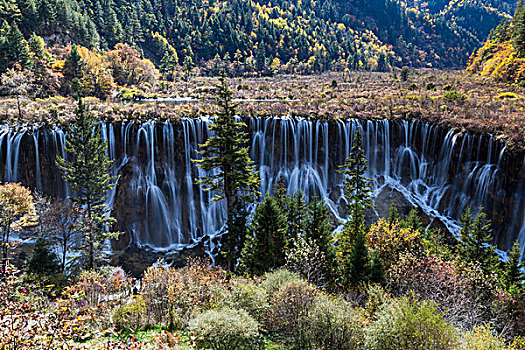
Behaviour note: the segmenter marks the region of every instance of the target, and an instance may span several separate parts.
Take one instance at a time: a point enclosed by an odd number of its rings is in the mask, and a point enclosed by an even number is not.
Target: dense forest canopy
[[[91,49],[102,50],[112,49],[119,43],[128,43],[162,70],[169,71],[174,65],[206,67],[216,75],[217,62],[242,65],[250,70],[261,72],[274,71],[285,64],[287,70],[309,73],[330,69],[373,70],[386,71],[392,66],[435,67],[459,67],[465,64],[469,55],[487,35],[489,30],[514,10],[511,2],[461,1],[429,1],[358,0],[354,1],[332,0],[305,1],[297,0],[252,1],[178,0],[173,1],[129,0],[0,0],[0,45],[21,46],[21,39],[29,40],[33,33],[43,38],[49,49],[55,45],[64,46],[74,43]],[[16,55],[3,58],[2,71],[14,59],[24,66],[25,60]],[[18,52],[24,48],[18,47],[13,49]]]
[[[522,85],[525,83],[525,4],[520,0],[512,20],[503,19],[497,27],[491,30],[489,37],[482,47],[475,51],[470,60],[468,68],[469,72],[478,72],[484,75],[489,75],[494,77],[498,80],[504,82]]]

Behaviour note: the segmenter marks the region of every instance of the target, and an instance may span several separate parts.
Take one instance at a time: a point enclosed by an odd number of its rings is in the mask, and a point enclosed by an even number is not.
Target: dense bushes
[[[296,340],[302,340],[301,332],[301,327],[302,319],[307,316],[310,308],[313,304],[318,291],[315,287],[304,281],[292,281],[284,286],[272,297],[267,319],[267,327],[271,330],[279,332],[297,338]]]
[[[303,339],[302,343],[307,344],[315,349],[336,350],[350,350],[362,348],[364,344],[364,328],[362,323],[364,319],[358,310],[353,309],[349,303],[332,296],[322,294],[316,297],[306,317],[301,320],[302,333]]]
[[[224,304],[233,309],[244,309],[259,322],[262,322],[269,307],[268,293],[265,288],[262,287],[260,283],[249,280],[234,279],[230,281],[230,289],[226,293],[224,300]]]
[[[368,327],[366,335],[366,343],[368,348],[372,350],[418,350],[422,349],[433,350],[441,350],[454,349],[457,340],[457,336],[453,327],[445,321],[442,315],[438,310],[436,304],[432,302],[414,300],[408,297],[403,297],[390,303],[384,304],[376,315],[377,319]]]
[[[266,291],[266,292],[270,298],[276,293],[283,287],[289,283],[289,282],[300,281],[301,277],[297,274],[289,271],[285,269],[280,269],[275,271],[264,274],[263,280],[261,284]]]
[[[115,308],[113,312],[113,321],[114,327],[118,330],[128,330],[132,328],[139,328],[144,325],[143,317],[146,312],[146,304],[141,296],[136,296],[124,304]]]
[[[261,340],[259,332],[259,325],[245,310],[241,309],[235,310],[227,308],[222,308],[217,310],[210,310],[198,315],[189,322],[189,330],[196,333],[202,342],[199,347],[210,348],[216,350],[239,350],[243,349],[248,350],[261,348]]]
[[[183,327],[194,314],[213,308],[221,302],[225,285],[225,273],[218,268],[209,266],[208,262],[197,260],[190,260],[188,266],[181,269],[163,267],[161,262],[147,269],[142,282],[142,295],[148,311],[148,323]]]
[[[505,350],[509,349],[505,344],[502,339],[493,335],[489,326],[483,325],[484,326],[479,326],[470,331],[466,332],[457,350]]]
[[[418,262],[407,258],[410,254],[403,253],[399,263],[390,265],[389,279],[398,278],[397,284],[390,284],[385,287],[400,297],[391,297],[383,287],[376,284],[354,290],[349,294],[330,294],[303,280],[298,275],[282,269],[255,279],[237,277],[228,279],[220,269],[210,267],[203,261],[193,261],[185,268],[177,269],[158,264],[148,269],[138,295],[131,295],[131,280],[118,268],[84,272],[76,284],[68,288],[56,311],[63,319],[69,313],[74,313],[74,320],[66,322],[79,329],[79,335],[70,334],[71,339],[84,340],[96,337],[94,329],[111,327],[125,343],[129,336],[144,336],[147,329],[163,329],[155,338],[157,344],[192,344],[193,348],[218,349],[261,349],[264,343],[276,338],[284,345],[283,349],[365,350],[409,350],[413,349],[446,350],[488,350],[521,349],[517,347],[507,348],[502,338],[495,337],[488,326],[472,326],[473,322],[461,322],[460,313],[470,317],[472,312],[483,309],[483,304],[494,302],[471,297],[476,291],[472,285],[484,285],[477,276],[481,270],[433,258],[425,258]],[[511,320],[502,318],[493,311],[490,320],[497,334],[502,334],[501,327],[511,327]],[[24,290],[10,294],[22,304],[33,301],[19,297]],[[472,320],[480,324],[489,321],[477,314]],[[502,300],[500,307],[513,305]],[[465,306],[470,300],[475,302],[469,307]],[[361,297],[352,299],[356,292]],[[459,326],[456,330],[451,320]]]

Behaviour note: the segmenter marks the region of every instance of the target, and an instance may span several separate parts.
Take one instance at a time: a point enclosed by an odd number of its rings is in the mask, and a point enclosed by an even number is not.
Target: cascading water
[[[517,180],[509,178],[504,144],[488,136],[463,134],[423,122],[374,120],[319,121],[282,117],[278,118],[250,118],[245,120],[250,136],[250,154],[260,172],[262,194],[270,191],[279,178],[283,178],[290,195],[300,190],[308,197],[314,195],[324,199],[337,219],[343,220],[342,176],[334,170],[348,157],[357,128],[363,133],[363,148],[369,163],[368,176],[373,179],[376,193],[388,188],[397,189],[411,203],[420,207],[431,216],[439,216],[452,232],[458,230],[456,220],[467,206],[477,207],[483,205],[495,223],[496,239],[500,246],[508,248],[513,240],[518,239],[525,244],[525,186],[519,177],[525,173],[525,163]],[[196,151],[210,135],[208,118],[194,119],[184,118],[176,122],[102,124],[101,134],[108,144],[108,156],[115,162],[112,172],[116,186],[108,195],[108,203],[114,206],[113,214],[118,220],[118,230],[126,232],[133,243],[159,250],[175,249],[195,242],[207,235],[219,232],[225,219],[225,204],[211,200],[215,194],[204,191],[202,186],[195,183],[195,178],[206,174],[191,161],[199,157]],[[19,181],[52,195],[65,196],[70,194],[70,188],[62,182],[54,164],[56,154],[66,157],[64,150],[65,134],[59,128],[34,130],[3,127],[0,131],[0,172],[3,181]],[[498,208],[503,202],[507,211],[503,216]]]

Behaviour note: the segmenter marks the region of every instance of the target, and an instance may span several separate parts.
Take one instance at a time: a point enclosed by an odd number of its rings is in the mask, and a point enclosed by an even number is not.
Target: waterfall
[[[525,175],[525,162],[519,174],[510,174],[506,169],[506,145],[489,136],[461,133],[420,121],[356,120],[323,121],[286,117],[273,118],[249,118],[245,120],[249,134],[250,154],[261,177],[260,193],[270,192],[281,176],[290,194],[302,191],[308,199],[315,195],[325,201],[336,219],[343,221],[342,176],[335,171],[349,155],[355,133],[359,129],[363,136],[363,147],[369,166],[367,174],[373,181],[375,194],[389,188],[400,191],[408,201],[433,217],[439,217],[452,232],[458,232],[457,220],[468,205],[475,210],[482,204],[495,223],[497,243],[507,248],[516,239],[525,245],[525,186],[519,176]],[[101,135],[108,145],[108,156],[113,161],[112,176],[115,187],[107,193],[107,203],[113,206],[113,214],[118,220],[118,230],[128,232],[131,242],[157,250],[170,250],[193,244],[203,237],[218,234],[227,216],[224,201],[214,201],[215,193],[208,192],[194,180],[207,174],[194,163],[201,145],[213,134],[209,131],[210,118],[183,118],[173,122],[153,122],[139,123],[131,121],[113,124],[101,123]],[[64,148],[66,134],[60,128],[32,130],[0,127],[0,173],[2,181],[19,181],[52,195],[67,196],[71,194],[69,186],[61,181],[54,163],[56,154],[67,157]],[[498,207],[506,203],[506,215]]]
[[[0,130],[0,148],[4,143],[6,148],[5,155],[4,168],[5,166],[3,181],[8,182],[16,182],[18,178],[18,170],[20,151],[20,145],[22,138],[25,134],[27,130],[26,128],[14,131],[7,127],[2,127]]]

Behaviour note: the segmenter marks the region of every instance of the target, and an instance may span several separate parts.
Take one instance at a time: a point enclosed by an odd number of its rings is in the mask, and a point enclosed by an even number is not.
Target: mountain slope
[[[296,67],[303,63],[303,70],[318,71],[333,68],[335,64],[352,69],[386,70],[389,66],[438,67],[459,67],[465,64],[469,54],[478,46],[483,32],[477,33],[469,25],[480,20],[476,12],[484,6],[466,7],[451,17],[437,12],[444,4],[430,4],[428,10],[420,9],[422,4],[411,4],[390,0],[324,0],[312,1],[290,0],[259,1],[235,0],[226,1],[190,0],[0,0],[0,22],[5,33],[9,27],[16,25],[27,39],[33,32],[44,37],[49,46],[74,42],[83,46],[104,49],[113,48],[119,41],[133,44],[158,66],[168,61],[189,64],[193,62],[203,66],[204,62],[218,59],[251,65],[256,70],[267,70],[271,65],[290,64]]]
[[[482,47],[475,51],[471,58],[467,69],[468,71],[494,77],[500,81],[522,85],[525,85],[525,5],[521,0],[511,21],[504,20],[493,30],[487,40]]]

